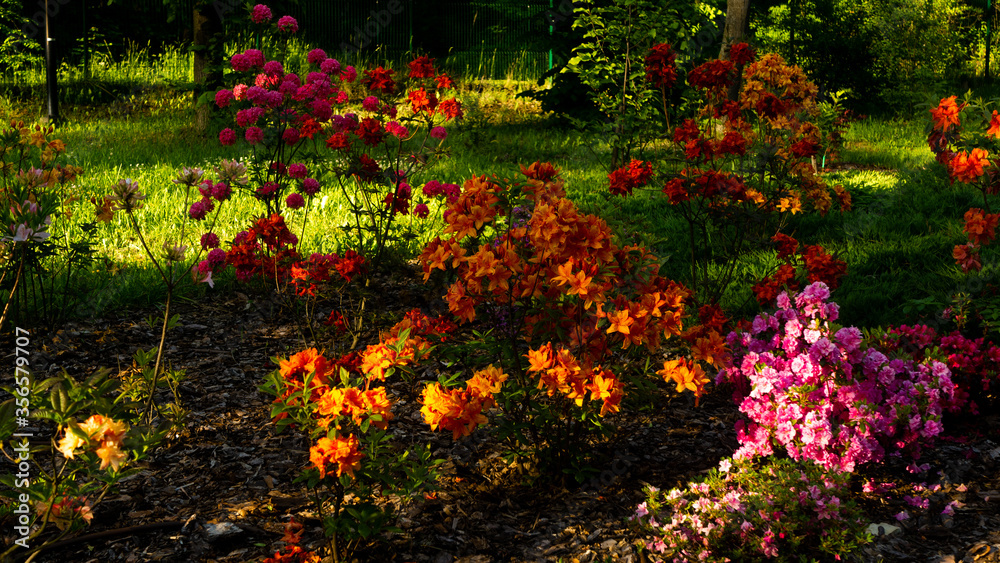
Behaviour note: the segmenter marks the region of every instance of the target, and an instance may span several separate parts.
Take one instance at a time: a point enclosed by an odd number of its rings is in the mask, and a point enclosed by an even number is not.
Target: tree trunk
[[[205,93],[218,89],[221,85],[222,79],[221,56],[222,36],[222,23],[216,11],[196,3],[193,14],[193,49],[194,53],[193,68],[193,78],[196,85],[195,95],[196,113],[196,127],[199,132],[205,132],[208,127],[213,107],[211,103],[199,103]]]
[[[747,29],[749,0],[727,0],[726,20],[719,58],[725,60],[729,60],[730,47],[743,39]],[[736,70],[736,77],[729,89],[728,100],[737,101],[742,84],[743,68],[741,64]]]
[[[723,36],[722,44],[719,56],[720,59],[728,60],[730,46],[736,43],[739,43],[746,33],[748,14],[749,0],[727,0],[726,21]]]

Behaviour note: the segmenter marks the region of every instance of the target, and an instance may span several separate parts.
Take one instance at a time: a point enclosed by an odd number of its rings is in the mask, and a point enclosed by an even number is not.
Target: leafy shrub
[[[851,553],[871,539],[864,530],[865,516],[849,497],[849,473],[825,473],[814,464],[769,458],[758,461],[725,459],[705,477],[689,484],[686,488],[663,492],[651,487],[647,489],[647,500],[639,505],[634,518],[640,531],[651,538],[644,543],[654,561],[707,561],[716,562],[758,560],[801,561],[802,554],[820,554],[827,560]]]

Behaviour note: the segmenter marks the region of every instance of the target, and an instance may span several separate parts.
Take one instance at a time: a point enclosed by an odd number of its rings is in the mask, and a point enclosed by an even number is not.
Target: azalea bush
[[[1000,148],[1000,115],[995,109],[990,114],[989,105],[978,101],[957,103],[957,96],[951,96],[941,100],[938,106],[930,110],[932,121],[928,138],[930,149],[935,153],[937,161],[946,167],[951,182],[970,186],[980,192],[983,204],[981,208],[971,208],[964,213],[964,230],[969,242],[954,247],[952,256],[964,272],[982,270],[981,248],[993,241],[1000,214],[992,213],[988,196],[1000,193],[1000,169],[989,156]],[[963,121],[963,114],[970,118]]]
[[[926,325],[901,325],[873,335],[872,341],[888,355],[896,355],[918,361],[931,358],[946,365],[951,373],[951,380],[955,384],[954,399],[944,407],[954,414],[968,412],[975,415],[981,412],[989,412],[996,403],[998,386],[1000,382],[1000,347],[981,338],[970,338],[957,331],[945,333]]]
[[[644,547],[652,561],[705,561],[718,562],[756,560],[801,561],[804,554],[824,560],[833,560],[854,552],[871,539],[865,530],[866,520],[863,513],[850,498],[849,474],[824,471],[815,465],[785,459],[743,460],[726,458],[706,476],[690,483],[685,487],[663,491],[650,487],[646,489],[647,500],[639,505],[633,519],[641,534],[645,536]]]
[[[371,345],[361,352],[353,351],[338,357],[328,358],[315,349],[309,349],[282,360],[275,359],[280,368],[271,374],[261,389],[276,397],[271,412],[279,433],[289,426],[305,434],[311,443],[309,465],[296,480],[307,487],[322,523],[335,562],[347,557],[362,540],[370,540],[391,527],[393,513],[377,503],[388,495],[400,495],[403,499],[428,486],[435,478],[435,462],[430,459],[430,450],[415,444],[395,443],[389,429],[395,401],[384,382],[429,356],[433,341],[440,342],[454,327],[445,319],[430,319],[414,309],[382,337],[379,343]],[[276,554],[276,561],[281,561],[288,554]]]
[[[0,239],[0,301],[4,305],[0,317],[0,330],[12,315],[22,324],[40,320],[52,322],[62,317],[72,304],[71,298],[74,267],[78,270],[91,257],[94,222],[85,223],[76,228],[69,226],[70,206],[75,199],[71,188],[81,168],[59,164],[60,158],[66,151],[65,143],[54,136],[54,126],[29,125],[19,121],[12,121],[0,129],[0,222],[4,232]]]
[[[517,454],[529,455],[563,470],[584,435],[607,428],[601,418],[618,411],[626,388],[622,373],[615,373],[616,354],[657,354],[668,339],[683,335],[694,345],[695,356],[666,362],[659,374],[700,397],[708,380],[702,365],[721,363],[726,348],[719,334],[725,319],[707,309],[701,317],[710,321],[700,326],[697,319],[685,328],[689,290],[658,275],[656,259],[640,246],[618,246],[605,222],[596,216],[583,214],[565,197],[564,184],[552,164],[536,163],[522,169],[523,181],[503,181],[477,176],[465,182],[459,195],[444,212],[445,232],[426,246],[420,256],[426,281],[437,269],[454,273],[445,297],[450,310],[461,323],[471,323],[484,313],[496,321],[493,330],[482,336],[495,344],[478,348],[485,353],[478,362],[499,364],[499,368],[478,375],[462,389],[442,382],[429,386],[424,395],[424,417],[436,427],[454,429],[456,437],[470,432],[484,417],[480,416],[483,406],[495,402],[477,389],[489,389],[500,409],[499,434]]]
[[[145,206],[146,196],[137,182],[129,178],[121,179],[112,189],[114,193],[94,202],[98,209],[98,219],[111,222],[116,212],[124,212],[128,225],[135,234],[147,258],[160,277],[166,290],[158,346],[147,351],[139,350],[135,355],[136,364],[140,367],[139,377],[131,380],[129,394],[134,398],[144,397],[147,403],[146,420],[151,423],[155,415],[163,415],[175,423],[180,423],[185,414],[179,403],[178,386],[184,375],[183,370],[173,370],[164,359],[167,331],[179,322],[179,315],[171,315],[171,306],[175,292],[181,284],[200,281],[213,285],[212,272],[225,263],[226,253],[218,248],[221,242],[213,230],[223,204],[232,196],[232,186],[243,181],[244,167],[232,161],[223,161],[215,170],[219,182],[213,182],[202,169],[184,167],[173,181],[184,189],[184,201],[179,212],[179,228],[176,232],[176,238],[160,241],[149,240],[143,231],[139,218]],[[156,389],[164,383],[173,392],[174,402],[162,407],[155,402]],[[197,237],[192,222],[206,220],[208,213],[213,213],[206,232]],[[190,205],[199,207],[201,214],[190,213],[188,205],[194,198],[200,198]],[[198,245],[190,254],[187,249],[194,245],[192,240],[198,240]],[[150,321],[151,328],[155,328],[154,322]]]
[[[788,65],[779,55],[769,54],[760,57],[743,42],[731,47],[729,60],[711,60],[689,71],[687,81],[704,103],[694,117],[683,120],[672,132],[672,139],[680,154],[655,163],[636,159],[609,174],[610,193],[628,197],[635,189],[650,185],[660,185],[665,196],[687,223],[691,286],[702,303],[718,303],[734,279],[738,260],[748,253],[769,248],[792,215],[808,212],[824,214],[835,208],[846,210],[850,205],[850,194],[840,186],[828,187],[816,173],[812,161],[822,147],[825,135],[813,121],[819,118],[816,101],[817,89],[798,67]],[[671,50],[669,45],[656,45],[649,51],[645,77],[650,83],[664,85],[663,102],[678,73],[673,58],[660,54]],[[819,246],[812,249],[810,261],[825,260],[831,283],[844,272],[845,264],[831,257]],[[776,274],[789,281],[788,265]]]
[[[455,84],[449,76],[435,69],[433,59],[423,56],[412,60],[405,78],[381,66],[359,73],[355,68],[328,57],[322,49],[312,49],[306,57],[311,69],[304,77],[287,71],[280,60],[268,60],[260,50],[250,49],[230,57],[232,71],[227,77],[236,84],[216,92],[215,103],[234,115],[235,128],[227,127],[218,134],[222,145],[234,145],[240,137],[251,146],[248,191],[265,206],[266,216],[288,216],[288,210],[303,209],[303,228],[312,203],[324,184],[336,182],[352,216],[345,229],[352,239],[340,243],[368,256],[375,268],[398,236],[394,219],[410,213],[426,218],[430,210],[425,202],[413,204],[411,184],[416,174],[446,154],[443,145],[448,133],[443,123],[463,116],[462,104],[451,94]],[[287,15],[277,20],[273,32],[281,36],[297,32],[299,23]],[[265,24],[272,19],[270,8],[258,4],[250,14],[255,23]]]
[[[860,329],[835,325],[840,309],[830,300],[829,288],[821,282],[812,283],[799,294],[781,293],[777,299],[778,311],[758,315],[746,329],[731,332],[727,338],[732,353],[732,366],[720,372],[716,382],[728,382],[734,385],[734,399],[749,420],[736,423],[740,447],[733,457],[743,459],[785,452],[791,459],[812,461],[829,471],[853,471],[857,465],[881,461],[888,454],[909,454],[915,458],[943,432],[942,417],[945,410],[956,407],[956,387],[946,364],[932,359],[891,359],[876,347],[864,345]]]
[[[155,429],[140,422],[146,405],[128,399],[116,378],[105,368],[79,383],[67,374],[40,380],[19,369],[14,382],[17,387],[28,389],[28,396],[17,395],[12,388],[4,387],[3,391],[15,396],[0,406],[0,442],[7,443],[2,454],[19,470],[9,472],[0,478],[5,487],[0,493],[5,499],[3,512],[14,516],[33,552],[85,528],[90,523],[106,495],[113,493],[122,479],[141,471],[137,466],[166,435],[166,428]],[[15,425],[15,401],[19,398],[31,407],[31,424],[37,428],[32,434],[52,436],[45,443],[12,436],[26,430]],[[5,560],[21,547],[15,544],[0,554]]]

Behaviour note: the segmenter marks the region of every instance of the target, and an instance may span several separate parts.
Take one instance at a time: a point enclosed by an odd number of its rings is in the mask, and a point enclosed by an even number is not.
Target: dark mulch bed
[[[183,406],[191,412],[185,426],[142,464],[143,471],[122,483],[119,492],[104,501],[82,541],[58,547],[35,560],[42,562],[139,562],[143,561],[228,562],[258,561],[280,549],[284,524],[292,514],[307,525],[303,545],[317,547],[323,540],[302,486],[291,483],[308,461],[308,442],[291,431],[276,435],[269,417],[270,398],[256,389],[273,367],[269,357],[294,353],[305,347],[293,318],[265,297],[218,293],[197,303],[178,306],[182,326],[169,334],[169,358],[176,368],[187,370],[187,379],[180,387]],[[711,468],[737,447],[733,427],[738,415],[726,392],[713,393],[696,408],[690,396],[678,396],[665,386],[655,408],[613,419],[618,428],[609,441],[593,445],[599,475],[579,487],[527,486],[525,476],[504,462],[486,427],[466,439],[453,442],[450,434],[432,433],[422,421],[415,398],[424,381],[391,383],[398,400],[391,428],[402,440],[432,443],[435,457],[448,459],[437,493],[399,507],[397,525],[402,531],[356,552],[358,560],[451,562],[528,561],[641,561],[627,520],[641,500],[643,482],[669,489]],[[862,561],[1000,561],[992,544],[1000,544],[1000,424],[995,414],[988,413],[963,427],[969,438],[965,443],[948,443],[924,457],[934,468],[922,480],[943,485],[931,509],[900,524],[892,516],[904,508],[893,496],[868,498],[864,504],[874,522],[901,526],[900,531],[880,537],[856,556]],[[78,377],[101,366],[128,369],[134,349],[155,346],[159,336],[142,321],[150,310],[66,324],[53,334],[34,334],[34,369],[47,373],[63,369]],[[383,280],[370,309],[399,314],[415,306],[427,307],[434,296],[414,278]],[[905,483],[920,481],[892,463],[877,470],[879,479]],[[940,506],[954,498],[966,503],[952,517],[940,516]],[[9,536],[12,524],[5,521],[2,534]],[[1,361],[11,366],[11,353]]]

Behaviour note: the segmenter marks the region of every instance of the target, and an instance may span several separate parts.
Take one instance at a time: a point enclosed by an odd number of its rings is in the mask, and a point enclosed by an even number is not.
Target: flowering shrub
[[[373,537],[385,529],[392,517],[373,503],[377,496],[388,494],[409,495],[424,487],[434,476],[429,449],[407,451],[392,444],[387,424],[395,417],[392,411],[394,400],[382,382],[428,356],[432,340],[440,341],[451,328],[445,320],[427,318],[417,311],[413,311],[362,353],[354,352],[330,360],[314,348],[302,351],[285,360],[277,360],[280,369],[271,374],[261,389],[276,397],[271,412],[279,432],[291,425],[308,436],[311,442],[309,466],[298,479],[306,483],[311,492],[336,561],[345,554],[352,539]],[[276,561],[299,561],[279,557]],[[354,498],[347,502],[348,492]]]
[[[725,345],[718,333],[721,322],[713,330],[683,327],[688,289],[658,275],[655,258],[639,246],[618,247],[604,221],[593,215],[582,215],[566,197],[558,171],[549,163],[536,163],[522,169],[525,181],[504,183],[478,176],[468,180],[445,211],[445,233],[428,244],[419,257],[427,280],[436,269],[454,271],[456,278],[445,295],[450,310],[462,323],[474,321],[483,310],[504,323],[494,334],[501,348],[487,361],[500,362],[503,376],[479,374],[487,380],[468,384],[466,391],[445,391],[437,386],[424,394],[428,412],[447,412],[443,405],[454,405],[448,426],[427,418],[459,436],[484,420],[481,408],[496,401],[505,415],[501,434],[513,436],[526,447],[560,457],[575,449],[566,441],[585,430],[601,428],[600,417],[618,411],[625,383],[608,367],[613,351],[640,348],[655,353],[666,339],[683,334],[693,343],[701,342],[694,360],[713,364],[724,356]],[[699,367],[667,363],[659,374],[700,396],[707,379]],[[530,435],[514,431],[511,425],[526,425]],[[529,345],[526,357],[518,350],[522,339]]]
[[[651,537],[644,543],[654,561],[706,561],[717,562],[759,560],[799,561],[802,553],[822,553],[824,560],[839,559],[871,540],[864,530],[864,514],[849,498],[848,473],[825,473],[813,464],[773,459],[760,462],[723,459],[719,467],[685,488],[663,492],[651,487],[647,489],[647,500],[638,506],[634,519],[642,532]]]
[[[687,119],[673,129],[672,138],[681,153],[679,167],[654,169],[651,163],[636,160],[609,174],[610,193],[624,196],[649,183],[662,183],[664,195],[688,223],[691,285],[703,302],[717,303],[735,271],[735,261],[745,252],[761,248],[786,225],[789,216],[808,211],[825,214],[837,204],[842,211],[850,207],[850,195],[840,185],[830,190],[814,172],[812,159],[822,147],[823,133],[809,118],[818,118],[816,103],[817,89],[798,67],[787,65],[776,53],[760,57],[744,43],[732,45],[730,60],[711,60],[689,71],[687,81],[705,103],[695,117]],[[666,90],[676,72],[668,55],[670,45],[654,45],[647,58],[647,79],[660,88],[664,107],[668,103]],[[843,262],[834,263],[820,247],[803,252],[811,278],[823,274],[833,280],[844,273]],[[775,284],[764,280],[757,295],[762,299],[774,291]],[[792,279],[790,262],[778,275],[784,282]],[[723,261],[722,274],[709,274],[711,263]],[[736,99],[729,99],[730,90],[743,80]]]
[[[61,165],[56,162],[66,149],[64,142],[53,137],[54,128],[12,121],[0,129],[0,224],[4,233],[0,236],[0,286],[3,308],[0,318],[0,330],[11,314],[17,315],[19,323],[28,324],[29,319],[55,321],[67,310],[67,292],[62,293],[61,306],[58,301],[56,281],[63,274],[68,280],[72,275],[72,265],[89,259],[90,247],[89,237],[95,222],[83,223],[80,232],[73,232],[70,237],[51,236],[65,234],[53,229],[62,226],[60,219],[70,217],[69,205],[76,198],[67,193],[67,188],[82,171],[79,167]],[[64,263],[53,260],[53,256],[63,257]]]
[[[987,412],[995,398],[995,391],[1000,375],[1000,347],[986,342],[983,338],[971,339],[956,331],[942,335],[927,325],[902,326],[892,327],[877,337],[877,345],[888,354],[896,354],[917,361],[927,358],[932,358],[947,365],[951,373],[951,378],[956,387],[952,401],[944,404],[945,409],[957,413],[967,411],[977,415],[983,406]]]
[[[782,289],[797,291],[800,272],[804,272],[806,280],[811,284],[822,280],[831,289],[835,289],[839,284],[840,278],[846,274],[846,263],[830,255],[820,245],[800,246],[796,239],[778,232],[772,239],[777,251],[777,258],[783,262],[776,271],[753,286],[753,291],[762,307],[772,303]]]
[[[941,100],[938,106],[930,110],[932,122],[928,143],[938,162],[946,166],[951,181],[972,186],[981,192],[983,199],[983,208],[971,208],[964,215],[965,224],[964,231],[968,238],[968,243],[954,246],[952,256],[964,272],[977,271],[983,268],[979,250],[995,238],[995,230],[1000,214],[991,213],[987,196],[1000,193],[1000,170],[991,159],[989,151],[981,146],[993,147],[1000,136],[1000,115],[995,109],[990,116],[988,106],[973,105],[973,115],[982,115],[981,119],[963,123],[962,116],[970,102],[957,103],[957,96],[951,96]]]
[[[794,296],[784,292],[777,297],[778,311],[757,316],[748,330],[731,332],[727,338],[732,352],[732,367],[720,372],[718,380],[735,384],[735,398],[750,422],[738,421],[737,432],[741,446],[733,457],[740,459],[774,454],[776,447],[784,449],[793,460],[810,460],[829,470],[852,472],[857,464],[880,461],[886,453],[907,451],[917,458],[923,445],[929,445],[942,431],[941,417],[944,409],[954,404],[956,388],[946,364],[936,361],[891,360],[875,347],[863,347],[861,332],[855,327],[837,328],[838,306],[829,301],[829,288],[818,281]]]
[[[147,456],[149,452],[166,434],[166,430],[129,422],[141,416],[143,405],[128,400],[118,382],[107,369],[99,370],[84,381],[78,382],[66,374],[39,381],[19,368],[13,384],[30,391],[26,397],[5,386],[2,390],[32,406],[32,422],[43,429],[35,433],[52,436],[48,445],[33,444],[24,438],[15,438],[14,398],[0,406],[0,442],[7,442],[2,454],[19,470],[9,472],[3,479],[5,486],[0,495],[6,498],[4,512],[14,514],[19,529],[14,530],[26,541],[16,543],[0,553],[0,558],[5,560],[22,547],[31,549],[21,554],[26,556],[87,526],[108,492],[112,492],[120,480],[139,470],[132,466]],[[54,524],[59,532],[51,534],[50,524]]]
[[[235,128],[224,128],[219,137],[221,144],[232,145],[241,136],[253,149],[249,173],[252,181],[246,188],[266,206],[267,216],[284,215],[283,209],[309,209],[311,199],[319,193],[321,175],[333,176],[339,185],[355,219],[348,227],[354,238],[351,246],[369,255],[375,267],[393,236],[394,217],[412,212],[426,217],[426,207],[411,209],[413,175],[445,154],[442,146],[448,131],[441,125],[464,114],[460,102],[454,97],[444,97],[455,86],[451,78],[435,69],[433,59],[423,56],[411,61],[407,77],[398,79],[394,70],[379,67],[361,72],[328,57],[322,49],[314,49],[306,56],[312,70],[305,76],[287,73],[279,60],[268,60],[260,50],[250,49],[231,57],[233,87],[218,91],[215,98],[216,105],[234,112]],[[286,15],[274,24],[280,34],[297,33],[298,23]],[[270,21],[270,10],[259,4],[250,17],[262,26]],[[351,101],[346,84],[358,81],[368,96]]]

